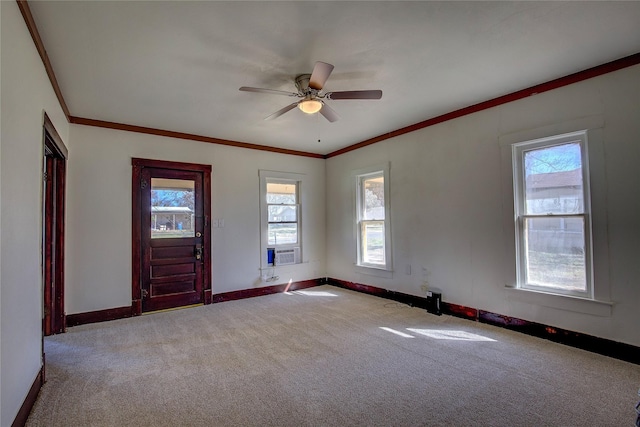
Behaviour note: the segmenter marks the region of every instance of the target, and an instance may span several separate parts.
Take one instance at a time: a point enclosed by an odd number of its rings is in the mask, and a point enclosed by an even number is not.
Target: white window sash
[[[383,238],[382,247],[382,252],[383,258],[382,262],[375,262],[365,261],[366,255],[368,253],[367,244],[366,238],[367,238],[366,230],[367,226],[372,225],[381,225],[383,229],[383,236],[384,238],[385,220],[360,220],[360,246],[361,250],[360,257],[360,265],[367,266],[371,266],[377,268],[384,268],[386,265],[386,242]]]
[[[377,271],[381,273],[392,274],[391,247],[390,213],[389,208],[389,165],[385,164],[374,167],[363,169],[352,172],[355,179],[355,187],[356,191],[355,198],[355,228],[354,232],[356,241],[356,258],[355,263],[356,267],[361,267],[372,272]],[[365,181],[379,177],[383,178],[384,187],[384,218],[364,219],[364,207],[366,199],[364,184]],[[366,224],[380,223],[383,227],[383,263],[373,263],[365,261],[366,249],[364,241],[364,234],[363,230]]]
[[[552,137],[517,143],[512,145],[512,155],[514,178],[514,199],[516,238],[516,255],[517,287],[523,289],[563,295],[576,296],[586,298],[593,298],[593,279],[590,208],[590,197],[586,131],[580,131]],[[543,218],[583,218],[583,246],[585,250],[585,267],[586,291],[570,290],[548,286],[532,284],[527,282],[527,239],[525,225],[526,219],[540,219]],[[524,157],[527,152],[566,144],[572,142],[580,144],[582,181],[583,209],[582,213],[562,214],[525,214],[525,184],[526,180],[524,168]]]

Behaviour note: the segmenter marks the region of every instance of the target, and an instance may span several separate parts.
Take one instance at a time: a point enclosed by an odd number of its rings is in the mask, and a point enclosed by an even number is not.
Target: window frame
[[[389,170],[389,164],[384,164],[358,170],[353,173],[355,181],[355,209],[354,234],[356,242],[356,257],[355,264],[358,268],[362,268],[366,272],[372,273],[379,272],[379,273],[392,272],[392,261],[390,209]],[[377,223],[382,221],[384,228],[384,252],[385,260],[384,264],[364,262],[363,257],[364,251],[362,246],[363,240],[363,227],[367,224]],[[367,220],[362,218],[364,210],[364,198],[365,196],[363,182],[368,179],[376,177],[382,177],[383,181],[384,201],[384,219]]]
[[[299,245],[300,239],[300,219],[299,186],[299,182],[294,180],[290,180],[267,178],[266,183],[267,189],[265,193],[266,197],[269,193],[268,188],[269,184],[293,185],[295,188],[294,192],[296,201],[296,203],[269,203],[268,199],[265,201],[267,209],[267,245],[279,248]],[[271,224],[296,224],[296,241],[287,243],[269,243],[269,232]],[[295,221],[286,220],[278,221],[272,221],[269,214],[271,206],[295,207]]]
[[[525,290],[550,294],[570,296],[590,299],[594,299],[593,270],[593,253],[590,180],[587,131],[583,130],[553,136],[518,142],[511,144],[512,152],[514,208],[514,218],[516,246],[516,288]],[[530,218],[572,218],[583,218],[583,230],[585,254],[585,269],[586,289],[582,291],[565,290],[547,286],[542,286],[528,283],[526,279],[527,266],[526,235],[526,220]],[[563,145],[571,143],[578,143],[580,148],[582,184],[583,208],[582,214],[527,214],[525,205],[526,197],[526,178],[524,162],[525,154],[531,151]]]
[[[303,209],[303,184],[305,175],[296,173],[281,172],[261,170],[259,171],[260,187],[260,264],[262,270],[275,267],[268,259],[268,248],[280,249],[299,248],[300,254],[297,264],[303,263],[303,230],[302,221],[303,217],[302,213]],[[275,204],[267,202],[267,183],[295,184],[296,188],[296,204],[290,206],[296,206],[297,243],[269,244],[269,224],[286,223],[292,223],[291,221],[281,222],[277,222],[269,221],[269,206],[281,206],[290,204]]]

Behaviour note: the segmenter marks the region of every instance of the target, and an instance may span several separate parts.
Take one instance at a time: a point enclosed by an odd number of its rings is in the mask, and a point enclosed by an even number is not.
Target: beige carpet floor
[[[278,294],[71,328],[67,333],[45,339],[47,379],[27,424],[31,426],[521,426],[633,426],[640,375],[640,366],[487,325],[448,316],[438,316],[376,297],[329,286],[322,286],[288,294]]]

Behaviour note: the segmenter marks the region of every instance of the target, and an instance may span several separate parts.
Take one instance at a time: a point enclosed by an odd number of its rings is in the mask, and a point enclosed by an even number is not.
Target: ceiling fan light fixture
[[[297,107],[306,114],[312,115],[319,112],[326,120],[332,123],[338,120],[339,116],[329,105],[324,103],[321,99],[344,100],[376,100],[382,98],[382,90],[362,90],[329,92],[321,93],[328,78],[333,70],[334,66],[330,64],[322,62],[316,62],[311,74],[304,74],[298,75],[295,79],[295,85],[298,92],[289,92],[280,90],[240,86],[240,91],[282,95],[301,99],[291,103],[265,118],[265,120],[272,120],[279,117]]]
[[[299,102],[298,106],[300,110],[307,114],[312,114],[316,113],[322,109],[323,103],[316,99],[307,99]]]

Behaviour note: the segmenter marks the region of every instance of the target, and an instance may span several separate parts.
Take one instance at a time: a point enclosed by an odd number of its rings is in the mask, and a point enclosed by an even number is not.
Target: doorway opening
[[[64,306],[64,273],[65,199],[66,165],[68,151],[48,116],[45,113],[43,131],[44,148],[43,179],[43,246],[42,250],[43,272],[43,335],[47,336],[64,332],[66,328]]]

